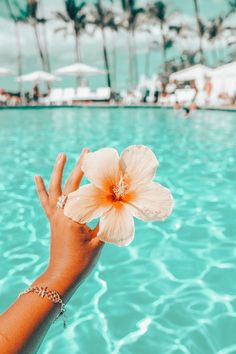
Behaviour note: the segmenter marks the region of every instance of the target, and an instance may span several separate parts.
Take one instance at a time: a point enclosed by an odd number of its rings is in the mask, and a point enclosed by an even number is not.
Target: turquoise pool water
[[[32,109],[27,110],[0,110],[0,200],[1,204],[0,223],[0,247],[1,251],[0,266],[0,312],[4,310],[17,296],[46,266],[49,238],[47,222],[39,206],[33,181],[33,174],[41,174],[48,180],[57,153],[63,151],[68,154],[69,160],[66,172],[72,167],[81,148],[85,146],[95,149],[105,146],[113,146],[120,151],[128,145],[137,143],[150,146],[158,156],[160,163],[157,179],[172,190],[175,200],[175,208],[171,217],[165,223],[136,223],[136,238],[129,248],[117,248],[113,246],[106,246],[96,269],[78,291],[67,306],[68,328],[63,332],[61,320],[52,326],[39,351],[40,354],[54,353],[111,354],[220,354],[236,353],[236,268],[235,264],[236,250],[235,232],[236,228],[236,113],[214,112],[197,112],[190,120],[185,120],[171,110],[143,109]]]

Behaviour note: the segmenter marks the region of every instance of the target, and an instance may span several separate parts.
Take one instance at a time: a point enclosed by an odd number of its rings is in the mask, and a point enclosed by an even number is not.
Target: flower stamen
[[[119,181],[118,184],[113,187],[112,190],[115,195],[116,199],[120,199],[127,193],[128,187],[126,183],[126,177],[124,176],[122,176]]]

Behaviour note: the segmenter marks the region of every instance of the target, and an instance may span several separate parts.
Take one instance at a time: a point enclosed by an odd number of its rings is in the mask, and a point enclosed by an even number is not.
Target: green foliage
[[[161,1],[157,1],[152,5],[150,5],[149,9],[149,13],[151,17],[153,17],[157,19],[161,22],[165,22],[166,18],[166,7],[165,3]]]
[[[85,1],[79,2],[79,4],[78,5],[76,0],[65,0],[65,8],[66,12],[65,13],[61,12],[55,12],[57,18],[61,20],[65,23],[68,24],[66,23],[72,22],[74,27],[74,30],[77,34],[85,30],[87,24],[86,9],[86,3]],[[63,30],[66,30],[66,27],[63,27],[56,29],[56,32]]]
[[[143,3],[139,0],[120,0],[121,12],[115,8],[116,1],[110,0],[109,6],[104,6],[102,0],[96,0],[96,3],[78,0],[64,0],[65,10],[54,12],[56,19],[60,20],[62,24],[55,32],[63,31],[67,32],[69,23],[73,25],[77,53],[79,53],[80,44],[79,39],[80,35],[90,29],[89,25],[93,25],[92,30],[100,29],[104,32],[107,28],[113,31],[117,31],[121,28],[125,29],[132,36],[128,36],[129,40],[130,72],[135,65],[136,49],[133,35],[139,30],[143,30],[152,35],[153,31],[153,26],[157,25],[160,30],[161,36],[151,38],[151,41],[155,49],[162,52],[163,62],[166,72],[175,65],[180,66],[190,65],[198,63],[200,53],[203,59],[203,49],[200,43],[200,49],[193,53],[189,51],[182,52],[177,60],[169,61],[167,57],[167,53],[175,44],[177,38],[184,40],[187,32],[198,34],[200,39],[206,39],[210,42],[216,41],[226,31],[230,31],[231,35],[235,31],[235,27],[229,25],[226,27],[225,23],[226,19],[236,12],[236,0],[226,0],[228,4],[228,10],[219,16],[204,22],[199,11],[198,0],[191,0],[194,5],[197,24],[194,20],[192,25],[181,24],[176,25],[171,23],[170,11],[164,0],[145,3],[145,7],[139,5]],[[24,5],[18,0],[4,0],[10,17],[15,22],[22,22],[31,25],[36,29],[37,24],[43,24],[48,20],[39,15],[39,4],[40,0],[24,0]],[[38,31],[38,43],[41,33]],[[40,55],[42,56],[43,46],[42,46]],[[150,24],[150,26],[142,26]]]
[[[65,2],[65,6],[67,14],[72,21],[76,21],[81,15],[81,13],[84,9],[86,5],[86,2],[83,1],[77,5],[77,1],[75,0],[66,0]]]
[[[93,24],[99,28],[109,28],[117,32],[119,28],[119,24],[116,20],[116,16],[114,11],[110,8],[108,8],[102,5],[100,1],[98,1],[91,10],[91,18],[90,23]]]
[[[165,50],[169,49],[173,47],[174,43],[172,39],[167,39],[164,44],[165,48]]]
[[[47,20],[38,16],[38,1],[36,0],[28,0],[25,7],[20,7],[19,3],[15,0],[16,1],[13,1],[14,6],[17,12],[17,15],[15,16],[15,20],[19,22],[26,22],[26,23],[30,21],[36,23],[45,23]]]
[[[228,4],[230,9],[234,11],[236,11],[236,0],[228,0]]]
[[[203,36],[206,31],[206,27],[204,23],[200,18],[198,22],[199,27],[199,31],[201,36]]]
[[[137,26],[137,22],[140,14],[144,14],[145,13],[145,9],[142,7],[136,7],[136,1],[134,0],[121,0],[122,10],[123,8],[124,13],[123,20],[121,24],[122,27],[130,31],[134,31],[135,30]]]
[[[225,19],[221,16],[218,17],[210,20],[209,19],[208,25],[207,23],[206,28],[207,36],[210,41],[216,39],[222,31],[222,27],[224,20]]]

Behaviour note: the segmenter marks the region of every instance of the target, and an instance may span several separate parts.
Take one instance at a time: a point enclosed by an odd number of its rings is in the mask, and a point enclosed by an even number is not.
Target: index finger
[[[50,212],[49,197],[47,192],[46,189],[43,179],[41,176],[36,176],[34,177],[36,186],[39,199],[44,210],[48,218],[50,216]]]
[[[49,187],[48,192],[49,190],[49,195],[50,199],[57,200],[59,196],[60,196],[62,192],[61,190],[61,186],[63,171],[66,161],[66,155],[63,153],[62,153],[58,155],[50,180]]]
[[[90,152],[91,151],[87,148],[84,148],[82,151],[80,156],[76,164],[67,181],[65,185],[63,193],[66,195],[74,191],[78,188],[83,177],[83,172],[81,168],[81,166],[83,159],[86,154]]]

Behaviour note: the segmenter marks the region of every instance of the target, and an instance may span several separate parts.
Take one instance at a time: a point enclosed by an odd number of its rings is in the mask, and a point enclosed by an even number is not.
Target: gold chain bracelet
[[[35,293],[41,297],[43,298],[45,297],[55,304],[59,304],[61,306],[60,313],[59,313],[54,321],[56,321],[59,316],[63,315],[63,322],[64,328],[66,328],[65,313],[65,304],[64,304],[60,295],[57,291],[48,289],[48,287],[32,286],[30,286],[24,291],[19,294],[19,297],[24,294],[31,293],[29,292]]]

